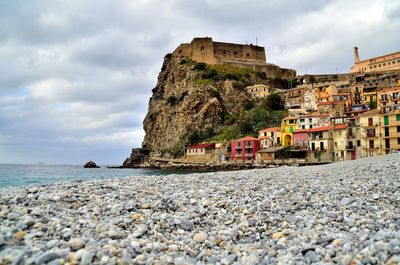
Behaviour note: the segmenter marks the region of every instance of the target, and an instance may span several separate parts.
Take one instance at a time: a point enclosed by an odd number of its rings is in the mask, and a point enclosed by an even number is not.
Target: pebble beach
[[[391,264],[400,264],[400,154],[315,166],[291,167],[163,176],[137,176],[127,178],[72,182],[61,184],[0,189],[0,264],[181,264]]]

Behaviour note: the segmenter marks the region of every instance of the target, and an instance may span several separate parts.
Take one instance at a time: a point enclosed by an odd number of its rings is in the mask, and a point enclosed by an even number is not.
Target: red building
[[[260,141],[256,138],[250,137],[248,136],[243,138],[231,141],[231,160],[254,160],[256,156],[256,152],[260,149]]]

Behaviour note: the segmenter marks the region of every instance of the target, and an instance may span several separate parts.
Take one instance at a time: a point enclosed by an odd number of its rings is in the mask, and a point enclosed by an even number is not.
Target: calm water
[[[132,176],[166,175],[171,174],[180,174],[193,173],[188,171],[171,171],[147,169],[109,169],[105,167],[94,169],[86,169],[81,166],[73,166],[69,165],[65,166],[47,165],[24,165],[4,164],[0,164],[0,188],[14,186],[22,186],[37,185],[57,183],[80,180],[105,179]]]

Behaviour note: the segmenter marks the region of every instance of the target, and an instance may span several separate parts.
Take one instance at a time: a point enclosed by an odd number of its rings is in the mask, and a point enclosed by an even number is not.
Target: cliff
[[[199,132],[209,130],[218,126],[235,114],[243,112],[257,104],[246,91],[246,86],[257,84],[274,84],[281,87],[285,80],[278,79],[276,75],[293,75],[293,70],[282,69],[277,66],[268,64],[270,77],[264,72],[228,65],[216,65],[212,66],[195,62],[189,59],[175,58],[169,53],[165,58],[158,80],[157,84],[153,90],[149,103],[148,112],[144,120],[144,129],[146,134],[144,139],[143,146],[149,149],[151,157],[169,157],[178,155],[183,153],[184,147],[189,143],[192,132]],[[130,166],[130,161],[126,161],[125,166]]]

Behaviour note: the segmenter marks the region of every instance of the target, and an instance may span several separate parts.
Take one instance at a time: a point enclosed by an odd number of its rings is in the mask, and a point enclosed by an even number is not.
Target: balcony
[[[239,145],[240,146],[236,146],[235,148],[236,150],[241,149],[243,148]]]
[[[234,157],[237,158],[241,158],[242,156],[242,154],[235,154]]]
[[[247,145],[246,144],[245,149],[251,149],[255,146],[253,145]]]
[[[353,146],[346,146],[346,150],[355,150],[355,147]]]

